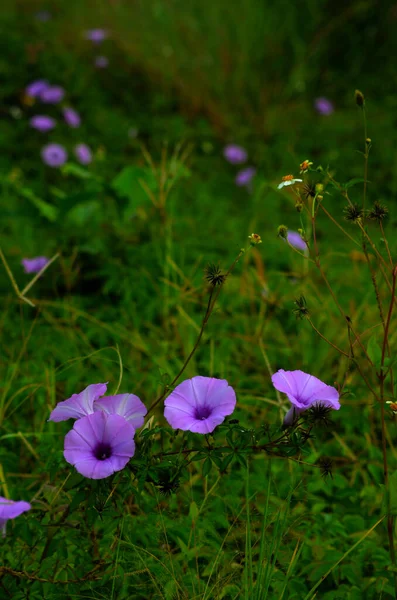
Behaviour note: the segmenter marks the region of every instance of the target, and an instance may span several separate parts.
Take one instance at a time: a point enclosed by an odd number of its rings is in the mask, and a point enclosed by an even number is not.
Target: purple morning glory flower
[[[250,185],[252,180],[256,173],[256,169],[252,167],[247,167],[247,168],[240,170],[237,174],[235,180],[236,185],[241,187],[248,186]]]
[[[82,143],[77,145],[76,144],[74,151],[75,154],[77,159],[81,164],[86,165],[90,164],[92,161],[92,154],[91,150],[86,144]]]
[[[127,421],[136,429],[141,427],[144,422],[144,417],[148,411],[137,395],[129,394],[118,394],[120,395],[109,396],[105,396],[94,401],[94,411],[101,411],[107,414],[116,414],[123,417]]]
[[[107,30],[96,28],[97,29],[86,30],[85,35],[86,39],[98,44],[105,40],[108,36],[108,34]]]
[[[334,106],[332,102],[326,98],[324,97],[318,97],[320,98],[316,98],[314,102],[314,106],[318,113],[322,115],[329,115],[333,113],[334,111]]]
[[[172,428],[204,434],[210,433],[223,422],[225,417],[234,411],[236,403],[236,394],[232,387],[224,380],[208,377],[197,376],[180,383],[165,401],[164,416]]]
[[[287,239],[289,243],[290,244],[297,249],[301,251],[306,251],[307,249],[306,243],[305,243],[301,237],[298,232],[292,231],[288,231],[287,235]]]
[[[292,405],[291,409],[287,413],[284,419],[284,425],[291,425],[298,415],[304,411],[317,404],[321,404],[332,409],[339,410],[340,406],[339,399],[339,393],[335,388],[324,383],[315,377],[299,370],[291,371],[285,371],[281,369],[272,376],[272,383],[277,390],[286,394]]]
[[[26,95],[32,98],[35,98],[40,96],[42,92],[50,86],[49,82],[45,80],[36,80],[27,86],[25,90]]]
[[[22,259],[21,263],[24,267],[25,273],[36,273],[40,271],[46,266],[49,261],[48,257],[40,256],[30,259]]]
[[[244,163],[247,159],[247,153],[245,149],[237,145],[233,144],[228,144],[230,145],[225,146],[223,153],[226,160],[232,164],[240,164]]]
[[[59,402],[55,408],[51,413],[49,420],[56,422],[67,420],[70,418],[77,419],[94,413],[94,402],[106,393],[107,389],[107,383],[99,383],[97,384],[91,384],[81,392],[77,394],[73,394],[71,397],[64,401]]]
[[[109,63],[109,61],[107,57],[105,56],[97,56],[95,59],[94,63],[97,68],[104,68],[108,67]]]
[[[30,119],[30,126],[42,132],[47,132],[53,129],[56,125],[56,120],[51,117],[44,115],[36,115]]]
[[[77,128],[79,127],[81,123],[81,119],[79,114],[73,109],[69,107],[65,107],[64,109],[63,107],[63,114],[65,121],[69,126],[73,128]]]
[[[64,89],[59,86],[50,86],[45,88],[40,92],[39,96],[41,101],[48,104],[56,104],[63,100],[65,93]]]
[[[13,519],[19,516],[23,513],[31,509],[31,505],[25,501],[14,501],[7,499],[3,497],[0,497],[0,529],[4,538],[6,531],[6,524],[9,519]]]
[[[64,147],[59,144],[55,143],[50,143],[43,148],[41,152],[41,157],[45,164],[51,167],[59,167],[63,165],[67,160],[67,153]]]
[[[127,463],[134,454],[135,450],[135,444],[133,438],[135,431],[134,427],[121,416],[114,414],[107,414],[100,411],[78,419],[75,423],[73,429],[65,436],[64,447],[64,456],[67,461],[74,466],[79,473],[88,478],[95,479],[103,479],[124,468]]]

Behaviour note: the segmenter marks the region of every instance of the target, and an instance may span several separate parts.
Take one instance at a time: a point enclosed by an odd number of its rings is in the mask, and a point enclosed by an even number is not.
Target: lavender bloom
[[[295,248],[301,251],[307,251],[307,247],[306,244],[299,234],[298,232],[292,231],[288,231],[287,235],[287,239],[289,243],[290,244]]]
[[[55,408],[51,413],[49,420],[51,421],[58,422],[70,419],[68,418],[78,419],[94,413],[94,402],[106,393],[107,389],[107,383],[100,383],[98,384],[91,384],[81,392],[77,394],[73,394],[71,397],[64,401],[59,402]]]
[[[230,145],[225,146],[223,153],[226,160],[232,164],[240,164],[244,163],[247,159],[247,152],[241,147],[237,145],[233,144],[228,144]]]
[[[240,170],[237,174],[235,180],[236,185],[242,187],[246,186],[249,187],[253,178],[254,177],[256,173],[256,169],[252,167],[247,167],[247,168]]]
[[[79,473],[88,478],[95,479],[103,479],[124,468],[127,463],[134,454],[135,450],[135,444],[133,438],[135,431],[134,427],[119,415],[97,412],[79,419],[75,423],[73,429],[65,436],[64,449],[64,456],[67,461],[74,466]]]
[[[50,86],[49,82],[45,80],[36,80],[27,86],[25,90],[26,95],[32,98],[35,98],[40,96],[42,92]]]
[[[314,102],[314,106],[318,113],[322,115],[329,115],[333,113],[334,111],[334,106],[332,102],[326,98],[324,97],[318,97],[320,98],[316,98]]]
[[[90,164],[92,161],[92,153],[90,149],[86,144],[82,143],[77,145],[76,144],[74,151],[77,159],[81,164],[86,165]]]
[[[30,259],[22,259],[21,264],[23,265],[25,273],[36,273],[40,271],[48,264],[49,260],[47,257],[40,256]]]
[[[39,95],[41,101],[48,104],[56,104],[63,100],[65,93],[64,89],[59,86],[50,86],[43,89]]]
[[[47,132],[51,130],[55,127],[56,123],[55,119],[45,115],[36,115],[30,119],[30,126],[42,132]]]
[[[210,433],[223,422],[225,417],[234,411],[236,403],[236,395],[232,387],[224,380],[208,377],[197,376],[180,383],[165,401],[164,416],[172,428],[204,434]]]
[[[106,30],[98,28],[94,29],[88,30],[85,33],[85,38],[93,42],[98,44],[105,40],[108,36],[108,34],[107,30]]]
[[[107,414],[116,414],[122,417],[132,425],[136,429],[142,426],[144,422],[144,417],[148,411],[137,395],[129,394],[118,394],[120,395],[109,396],[105,396],[94,401],[94,411],[101,411]]]
[[[78,113],[73,109],[69,107],[65,107],[64,109],[63,107],[63,114],[65,121],[69,126],[73,128],[77,128],[79,127],[81,123],[81,119]]]
[[[59,144],[55,143],[50,143],[43,148],[41,152],[41,156],[44,163],[51,167],[59,167],[63,165],[67,160],[67,153],[63,146]]]
[[[0,529],[4,538],[6,531],[6,524],[9,519],[13,519],[19,516],[23,513],[31,509],[31,505],[25,501],[14,501],[7,499],[3,497],[0,497]]]
[[[94,63],[97,68],[104,68],[108,67],[109,63],[109,61],[107,57],[105,56],[97,56],[95,59]]]
[[[281,369],[272,376],[272,383],[277,390],[286,394],[292,405],[291,409],[287,413],[284,419],[284,425],[291,425],[298,415],[304,411],[317,404],[321,404],[332,409],[339,410],[340,406],[339,399],[339,393],[335,388],[324,383],[315,377],[299,370],[291,371],[285,371]]]

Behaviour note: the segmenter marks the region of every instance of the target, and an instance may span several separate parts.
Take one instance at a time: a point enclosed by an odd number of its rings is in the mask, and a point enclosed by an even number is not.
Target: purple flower
[[[59,144],[55,143],[50,143],[43,148],[41,152],[41,156],[44,163],[51,167],[59,167],[63,165],[67,160],[67,153],[64,147]]]
[[[24,267],[25,273],[36,273],[40,271],[48,264],[49,260],[47,257],[40,256],[30,259],[22,259],[21,263]]]
[[[98,28],[94,29],[88,30],[85,33],[85,38],[93,42],[98,44],[105,40],[108,36],[108,34],[107,30],[106,30]]]
[[[39,95],[41,101],[48,104],[56,104],[60,102],[64,98],[65,92],[63,88],[59,86],[50,86],[43,89]]]
[[[303,240],[298,232],[292,231],[288,231],[287,235],[287,239],[289,243],[290,244],[295,248],[302,251],[306,251],[307,249],[306,243]]]
[[[165,401],[164,416],[172,428],[204,434],[210,433],[223,422],[225,417],[234,411],[236,403],[236,395],[232,387],[224,380],[208,377],[197,376],[180,383]]]
[[[324,97],[318,97],[320,98],[316,98],[314,102],[314,106],[318,113],[322,115],[329,115],[333,113],[334,111],[334,106],[332,102],[326,98]]]
[[[0,529],[4,538],[6,531],[6,524],[9,519],[13,519],[19,516],[23,513],[31,509],[31,505],[25,501],[14,501],[7,499],[3,497],[0,497]]]
[[[86,165],[90,164],[92,161],[92,153],[90,149],[86,144],[82,143],[77,145],[76,144],[74,151],[75,154],[77,159],[81,164]]]
[[[254,177],[256,173],[256,169],[252,167],[247,167],[247,168],[240,170],[237,174],[235,180],[236,185],[242,187],[246,186],[249,187],[253,178]]]
[[[81,123],[81,119],[78,113],[73,109],[69,107],[65,107],[64,109],[63,107],[63,114],[65,121],[69,126],[73,128],[77,128],[79,127]]]
[[[32,98],[35,98],[41,95],[42,92],[46,89],[50,87],[50,85],[48,81],[44,80],[36,80],[27,86],[25,90],[26,95]]]
[[[340,406],[339,399],[339,393],[335,388],[324,383],[315,377],[299,370],[291,371],[285,371],[281,369],[272,376],[272,383],[277,390],[286,394],[289,400],[293,406],[287,413],[284,419],[284,425],[291,425],[298,415],[314,405],[321,404],[332,409],[339,410]]]
[[[134,454],[135,450],[135,444],[133,438],[135,431],[134,427],[121,416],[114,414],[106,414],[102,411],[77,419],[72,430],[65,436],[64,449],[64,456],[67,461],[74,466],[79,473],[88,478],[95,479],[105,478],[124,468],[127,463]]]
[[[94,63],[97,68],[104,68],[108,67],[109,63],[109,61],[107,57],[105,56],[97,56],[95,59]]]
[[[45,115],[36,115],[30,119],[30,126],[42,132],[47,132],[54,128],[56,124],[55,119]]]
[[[56,422],[67,420],[70,418],[77,419],[100,411],[109,414],[116,414],[123,417],[136,429],[142,426],[147,410],[145,406],[137,396],[132,394],[122,394],[111,396],[104,396],[107,390],[107,384],[103,383],[90,385],[81,392],[73,395],[67,400],[59,402],[56,407],[51,413],[49,420]]]
[[[232,164],[240,164],[244,163],[247,159],[247,154],[246,150],[239,146],[234,144],[230,144],[225,147],[223,153],[226,160]]]

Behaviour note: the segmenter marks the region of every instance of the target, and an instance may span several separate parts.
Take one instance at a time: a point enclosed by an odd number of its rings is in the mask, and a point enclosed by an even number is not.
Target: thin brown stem
[[[351,358],[350,354],[347,353],[341,349],[332,342],[327,338],[317,329],[313,323],[310,318],[308,319],[307,319],[314,331],[325,341],[336,350],[341,354],[347,357],[347,358]]]
[[[356,240],[340,225],[324,207],[322,203],[319,203],[319,205],[322,210],[327,216],[344,234],[345,235],[356,245],[360,247],[360,243]]]

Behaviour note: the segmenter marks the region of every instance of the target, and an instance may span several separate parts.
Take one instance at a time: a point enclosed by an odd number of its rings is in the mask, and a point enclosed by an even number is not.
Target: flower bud
[[[365,98],[362,92],[361,91],[356,89],[355,92],[355,99],[357,106],[361,107],[362,109],[365,105]]]
[[[288,231],[288,227],[287,227],[284,225],[280,225],[277,230],[277,234],[279,238],[280,237],[284,239],[287,239]]]

